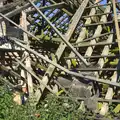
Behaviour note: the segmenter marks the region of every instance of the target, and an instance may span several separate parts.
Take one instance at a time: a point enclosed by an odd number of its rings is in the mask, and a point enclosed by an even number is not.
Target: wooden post
[[[119,28],[117,15],[116,8],[115,0],[112,0],[113,6],[114,17],[115,27],[117,38],[117,39],[119,50],[120,53],[120,32]]]
[[[21,74],[22,76],[27,78],[28,84],[28,87],[29,97],[32,98],[33,96],[33,87],[32,76],[27,72],[26,74],[24,70],[24,74],[22,69]],[[26,30],[27,30],[27,25],[26,14],[23,10],[21,13],[20,25]],[[31,67],[31,60],[29,56],[29,53],[25,51],[23,54],[26,58],[25,62],[27,69],[31,69],[29,70],[33,69]],[[24,32],[23,34],[23,38],[25,42],[26,42],[28,47],[29,47],[29,43],[27,34]],[[24,87],[27,87],[25,84],[23,87],[23,91],[26,92],[24,90],[26,89]]]

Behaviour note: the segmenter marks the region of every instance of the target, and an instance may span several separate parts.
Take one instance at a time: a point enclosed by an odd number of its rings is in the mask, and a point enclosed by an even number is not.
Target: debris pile
[[[115,3],[110,0],[106,0],[106,3],[102,4],[100,0],[54,0],[2,0],[0,3],[0,76],[2,80],[10,86],[10,88],[15,89],[18,96],[19,92],[17,91],[23,91],[27,96],[27,98],[24,94],[25,102],[28,97],[31,101],[31,105],[37,105],[40,99],[46,95],[46,94],[51,93],[56,96],[61,97],[61,94],[65,94],[66,96],[79,102],[81,110],[86,108],[94,112],[100,113],[101,115],[105,115],[109,110],[109,106],[112,102],[116,104],[115,110],[120,102],[119,98],[120,96],[119,70],[120,72],[119,61],[119,44],[119,30],[120,16],[119,12],[120,6],[120,2]],[[101,105],[98,111],[97,107],[99,103]],[[16,101],[20,104],[23,103]]]

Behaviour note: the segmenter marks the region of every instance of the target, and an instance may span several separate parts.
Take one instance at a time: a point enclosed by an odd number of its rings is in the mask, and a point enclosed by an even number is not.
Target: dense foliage
[[[43,101],[39,103],[36,109],[35,108],[30,106],[29,102],[26,103],[26,105],[17,105],[17,104],[13,102],[13,96],[12,92],[9,91],[6,86],[1,86],[0,89],[0,120],[95,120],[93,119],[100,116],[96,115],[92,115],[94,114],[90,112],[83,113],[80,111],[79,106],[78,104],[71,100],[60,99],[52,95],[48,95]],[[110,115],[108,118],[112,120],[114,120],[113,119]]]
[[[3,87],[0,87],[0,120],[28,120],[28,111],[25,110],[27,110],[27,106],[23,106],[23,105],[20,106],[14,103],[13,100],[13,96],[11,92],[4,86],[5,87],[1,86]]]

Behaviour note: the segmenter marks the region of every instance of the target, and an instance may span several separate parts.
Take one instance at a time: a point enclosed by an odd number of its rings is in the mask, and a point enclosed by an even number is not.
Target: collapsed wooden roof
[[[87,0],[39,0],[41,1],[35,0],[20,0],[22,1],[14,0],[4,0],[4,2],[2,1],[0,5],[0,46],[0,69],[2,80],[6,81],[10,86],[14,87],[18,85],[20,80],[27,84],[30,96],[35,97],[35,102],[36,104],[44,93],[45,88],[51,92],[51,93],[56,94],[60,89],[64,89],[64,92],[70,97],[74,97],[80,100],[92,99],[93,96],[97,96],[98,101],[106,102],[111,101],[119,103],[120,101],[115,97],[119,91],[119,87],[120,87],[118,78],[119,74],[119,50],[117,38],[116,33],[116,26],[119,22],[119,11],[117,11],[118,22],[115,17],[115,9],[113,9],[113,3],[109,0],[107,0],[106,4],[102,5],[98,2]],[[109,105],[108,103],[104,103],[100,111],[101,114],[105,114]],[[106,91],[103,89],[99,89],[104,86],[107,85]],[[116,3],[118,10],[119,8],[119,2]],[[70,92],[67,91],[68,87],[72,91]],[[94,92],[91,93],[91,89],[88,88],[92,88]],[[82,89],[84,92],[83,94],[81,91]]]

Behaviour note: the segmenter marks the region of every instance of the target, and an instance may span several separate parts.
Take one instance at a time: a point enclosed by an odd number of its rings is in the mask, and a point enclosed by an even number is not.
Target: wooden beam
[[[42,7],[39,8],[39,10],[43,11],[51,9],[55,9],[58,8],[56,9],[64,7],[65,3],[63,2],[60,3],[56,3],[48,6]],[[36,12],[35,8],[34,8],[30,10],[27,10],[26,12],[28,15],[33,14]]]
[[[78,23],[81,17],[85,7],[86,7],[86,6],[88,2],[88,0],[87,1],[85,0],[83,4],[82,2],[82,4],[78,9],[73,17],[71,21],[73,22],[71,23],[67,32],[65,35],[66,39],[66,41],[69,41]],[[47,85],[49,81],[49,77],[50,77],[51,77],[55,69],[56,68],[52,65],[50,65],[47,70],[42,80],[46,85]],[[62,42],[58,48],[55,54],[55,56],[56,56],[58,57],[54,59],[53,62],[57,63],[60,59],[66,47],[66,45]],[[39,92],[39,95],[37,99],[39,100],[42,94],[41,94],[39,90],[36,92]],[[41,87],[42,93],[44,91],[45,87],[41,85]],[[49,76],[48,78],[47,73]],[[38,93],[37,94],[38,96]]]
[[[83,42],[84,38],[86,37],[86,33],[87,29],[86,27],[82,27],[81,30],[81,31],[77,39],[75,44],[72,45],[75,45],[79,43]],[[92,20],[91,18],[87,18],[85,22],[85,26],[87,24],[91,24]],[[96,13],[96,9],[94,8],[92,8],[89,14],[90,15],[94,15]],[[69,60],[67,60],[68,67],[70,70],[71,66],[71,61]],[[69,57],[75,57],[75,55],[72,51],[69,55]]]
[[[0,7],[0,12],[5,13],[7,12],[5,11],[9,12],[9,10],[14,9],[16,6],[21,4],[22,2],[23,4],[23,0],[19,1],[18,1],[7,4],[2,7]]]
[[[33,96],[33,83],[31,73],[30,75],[27,71],[26,75],[28,86],[29,96],[31,100]],[[25,12],[23,11],[22,10],[21,17],[20,22],[21,20],[20,24],[27,32],[27,17]],[[29,53],[25,51],[23,54],[26,59],[25,60],[27,70],[28,69],[32,69],[31,66],[31,60],[29,56]],[[27,34],[24,32],[23,34],[23,38],[26,43],[27,43],[27,47],[29,47],[29,43]],[[24,73],[25,75],[25,71],[23,71]],[[25,86],[27,87],[26,84]]]
[[[38,56],[40,58],[46,61],[54,66],[67,73],[70,75],[82,78],[84,78],[84,80],[87,80],[94,81],[106,84],[118,87],[120,87],[119,83],[115,83],[110,81],[111,80],[98,79],[98,78],[85,75],[83,75],[83,74],[70,71],[67,69],[58,64],[53,61],[52,61],[46,57],[45,57],[39,53],[29,48],[22,44],[17,41],[14,41],[15,43],[25,49],[31,53],[33,53],[33,54]]]
[[[73,53],[74,51],[74,53],[83,63],[84,64],[86,65],[84,66],[89,66],[89,63],[82,57],[84,56],[81,56],[79,52],[74,48],[68,40],[65,39],[67,39],[65,35],[64,37],[59,31],[47,18],[35,5],[33,2],[30,1],[32,0],[28,0],[31,4],[37,11],[44,19],[50,26],[61,38],[64,43],[63,44],[65,43],[72,51]],[[78,23],[84,10],[85,9],[81,9],[80,13],[78,14],[77,12],[77,14],[79,17],[75,19],[75,22]],[[88,2],[89,1],[85,0],[84,3],[81,4],[81,7],[84,8],[84,6],[87,6]]]
[[[117,10],[116,7],[115,0],[112,0],[113,6],[114,19],[115,23],[115,27],[117,38],[117,39],[119,50],[120,53],[120,33],[118,21],[116,10]]]
[[[115,0],[112,0],[113,4],[113,9],[114,15],[115,25],[117,38],[119,50],[120,53],[120,32],[119,34],[120,30],[119,32],[118,20],[116,12],[116,7]],[[109,104],[105,102],[104,102],[100,111],[100,114],[103,115],[104,115],[108,112],[109,108]],[[106,94],[105,99],[110,99],[111,100],[114,94],[114,90],[113,87],[109,87]],[[112,78],[111,76],[111,81],[113,82],[117,82],[118,76],[118,72],[115,71],[113,74]],[[119,64],[118,62],[118,66],[119,68]]]
[[[72,13],[64,8],[62,8],[62,11],[69,15],[69,16],[73,16],[73,13]],[[48,0],[54,4],[55,4],[58,3],[53,0]]]

